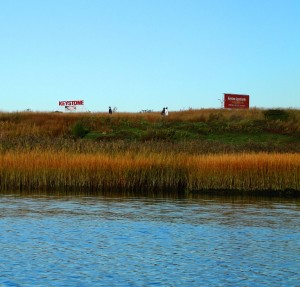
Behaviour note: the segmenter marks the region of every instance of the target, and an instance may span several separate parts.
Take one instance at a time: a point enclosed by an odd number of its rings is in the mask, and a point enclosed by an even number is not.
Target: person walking
[[[169,112],[168,111],[168,107],[166,107],[165,110],[165,116],[168,116]]]
[[[165,107],[164,107],[161,113],[162,116],[165,116]]]
[[[111,107],[109,107],[109,114],[112,114],[113,113]]]

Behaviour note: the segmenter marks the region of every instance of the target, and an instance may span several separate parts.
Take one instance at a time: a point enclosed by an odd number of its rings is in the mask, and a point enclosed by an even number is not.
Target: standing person
[[[109,114],[112,114],[112,110],[110,106],[109,109]]]
[[[164,107],[161,113],[162,116],[165,116],[165,107]]]
[[[165,110],[165,116],[168,116],[169,112],[168,111],[168,107],[166,107]]]

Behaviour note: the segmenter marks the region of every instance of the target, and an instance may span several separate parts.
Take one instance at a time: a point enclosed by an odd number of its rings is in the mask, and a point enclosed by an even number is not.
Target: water
[[[300,286],[300,200],[268,198],[261,199],[220,197],[172,198],[87,197],[12,196],[2,195],[0,199],[0,286],[190,286]]]

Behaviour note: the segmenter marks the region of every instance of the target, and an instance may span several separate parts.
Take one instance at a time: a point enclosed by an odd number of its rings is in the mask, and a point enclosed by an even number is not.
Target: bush
[[[284,121],[288,120],[289,116],[288,112],[284,111],[286,110],[276,109],[270,109],[263,112],[264,115],[267,120],[279,120]]]
[[[73,126],[72,131],[72,135],[76,138],[82,138],[86,136],[89,132],[89,129],[82,124],[82,122],[78,122]]]
[[[150,129],[146,131],[143,135],[141,139],[144,141],[148,141],[171,140],[173,139],[175,134],[175,130],[171,128],[167,128],[169,129]]]

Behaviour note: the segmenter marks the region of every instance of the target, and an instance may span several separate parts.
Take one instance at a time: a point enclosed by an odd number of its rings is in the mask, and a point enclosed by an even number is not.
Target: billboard
[[[77,107],[79,106],[83,107],[84,105],[84,100],[70,100],[68,101],[59,101],[59,106],[64,107],[66,112],[67,111],[70,112],[78,110]]]
[[[231,94],[224,94],[224,108],[244,109],[248,109],[249,107],[249,95]]]
[[[84,100],[74,100],[70,101],[59,101],[59,106],[71,106],[84,105]]]

